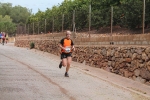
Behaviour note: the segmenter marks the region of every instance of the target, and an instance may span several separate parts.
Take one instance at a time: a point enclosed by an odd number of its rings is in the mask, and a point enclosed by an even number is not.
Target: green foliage
[[[16,26],[20,24],[23,25],[27,23],[28,18],[31,14],[31,10],[28,9],[24,7],[18,6],[12,7],[12,4],[10,3],[0,3],[0,31],[2,31],[8,33],[8,35],[13,35],[15,34],[17,29],[16,29],[17,27]]]
[[[9,18],[11,17],[7,15],[3,17],[2,16],[1,14],[0,17],[0,31],[3,32],[9,33],[9,35],[11,35],[15,32],[16,28],[15,24],[13,23],[11,18]]]
[[[113,5],[113,25],[116,26],[124,27],[130,29],[134,29],[142,26],[142,22],[143,4],[143,0],[64,0],[61,4],[53,6],[51,9],[49,8],[44,12],[40,11],[40,10],[35,14],[31,14],[31,10],[28,9],[23,7],[19,6],[12,7],[12,4],[8,3],[4,4],[0,3],[0,15],[5,16],[6,14],[9,15],[13,22],[17,24],[31,24],[35,23],[35,30],[37,30],[38,26],[37,22],[38,24],[39,22],[39,30],[44,33],[45,27],[45,18],[47,23],[45,28],[49,31],[53,31],[52,27],[53,27],[55,31],[61,31],[62,27],[62,21],[64,20],[63,27],[64,31],[68,29],[72,30],[73,24],[73,13],[75,10],[75,20],[76,30],[88,29],[89,21],[89,5],[91,5],[91,25],[92,29],[98,29],[101,27],[110,27],[111,12],[111,8]],[[150,4],[150,0],[146,0],[146,9],[145,28],[146,26],[147,28],[150,23],[150,10],[149,8]],[[0,23],[2,24],[0,25],[4,27],[4,23]],[[31,28],[28,30],[32,31]],[[63,16],[64,14],[64,19],[63,18],[62,20]],[[53,26],[54,23],[54,28]],[[9,25],[12,26],[14,25]]]
[[[13,22],[17,24],[21,23],[25,24],[26,23],[28,18],[31,14],[31,11],[24,7],[18,6],[16,6],[11,9],[11,14],[10,15],[13,20]]]
[[[35,46],[34,42],[31,42],[30,45],[30,49],[33,49]]]
[[[45,20],[43,19],[47,19],[48,25],[47,23],[47,28],[52,28],[53,20],[54,18],[54,25],[55,31],[60,31],[62,26],[62,16],[64,13],[64,30],[67,29],[72,29],[73,13],[74,9],[75,11],[75,20],[76,28],[77,30],[81,30],[85,28],[88,28],[89,22],[89,5],[91,4],[92,9],[91,16],[91,20],[92,28],[98,29],[101,27],[106,27],[110,26],[111,6],[113,6],[113,24],[118,26],[127,28],[132,29],[136,28],[140,26],[141,26],[142,20],[143,6],[142,8],[143,2],[144,1],[138,0],[64,0],[61,4],[57,6],[53,6],[52,9],[48,9],[44,12],[46,13],[40,11],[36,14],[33,16],[29,18],[28,23],[30,22],[34,22],[36,21],[31,19],[36,18],[41,22]],[[150,0],[146,0],[146,24],[147,26],[150,22],[150,10],[149,8],[150,4]],[[44,27],[44,24],[41,24],[41,27]]]

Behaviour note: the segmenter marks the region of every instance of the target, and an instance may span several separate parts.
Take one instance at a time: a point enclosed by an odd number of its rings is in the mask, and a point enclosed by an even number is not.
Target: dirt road
[[[143,88],[143,90],[140,90],[130,89],[135,87],[126,88],[125,86],[130,83],[127,82],[132,82],[132,80],[126,80],[127,83],[120,82],[124,80],[124,78],[120,77],[118,78],[120,81],[118,84],[117,81],[110,82],[115,79],[114,78],[113,74],[109,74],[109,73],[99,69],[95,70],[95,68],[89,67],[82,64],[76,63],[74,61],[69,72],[70,77],[64,77],[65,68],[60,69],[59,70],[58,65],[60,61],[59,57],[48,53],[32,49],[32,50],[25,48],[14,47],[12,43],[11,43],[4,45],[0,45],[0,100],[150,100],[149,94],[150,90],[150,87],[137,83],[141,86],[145,88],[145,92]],[[104,78],[107,77],[107,79]],[[132,83],[133,84],[137,82]]]

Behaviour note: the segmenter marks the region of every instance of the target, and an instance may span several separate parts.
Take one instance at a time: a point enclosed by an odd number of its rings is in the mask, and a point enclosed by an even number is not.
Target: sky
[[[29,9],[32,9],[32,13],[37,13],[39,8],[41,11],[46,11],[47,8],[51,8],[55,5],[56,6],[62,3],[64,0],[0,0],[1,3],[12,3],[12,6],[15,6],[19,5],[23,7],[25,7]]]

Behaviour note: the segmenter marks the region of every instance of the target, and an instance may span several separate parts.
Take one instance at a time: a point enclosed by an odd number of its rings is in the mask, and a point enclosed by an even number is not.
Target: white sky
[[[38,9],[42,10],[40,11],[45,11],[47,7],[48,8],[52,8],[55,4],[56,7],[59,3],[60,4],[65,0],[0,0],[1,3],[12,3],[13,6],[18,5],[23,6],[21,7],[25,7],[29,9],[32,9],[32,13],[34,13],[38,12]]]

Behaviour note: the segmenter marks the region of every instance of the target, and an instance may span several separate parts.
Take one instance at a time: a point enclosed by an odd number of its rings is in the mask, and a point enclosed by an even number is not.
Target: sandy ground
[[[150,86],[145,85],[123,77],[107,72],[103,70],[87,66],[83,64],[72,62],[72,64],[69,73],[70,77],[64,77],[65,68],[59,69],[58,66],[60,61],[59,57],[52,54],[40,51],[33,49],[14,47],[12,42],[4,45],[0,45],[0,100],[150,100]]]

